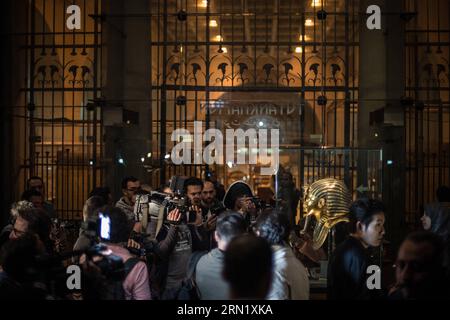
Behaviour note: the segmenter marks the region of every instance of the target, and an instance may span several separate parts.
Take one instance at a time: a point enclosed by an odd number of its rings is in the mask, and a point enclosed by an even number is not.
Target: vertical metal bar
[[[188,107],[190,98],[188,94],[188,92],[186,88],[186,85],[188,85],[188,48],[186,44],[184,52],[185,65],[184,74],[184,82],[185,86],[184,91],[184,95],[186,98],[186,103],[184,106],[184,128],[187,129],[187,121]],[[185,36],[185,40],[188,41],[188,25],[187,21],[185,21],[184,26]],[[188,5],[187,4],[187,0],[185,0],[185,7],[184,5],[186,12],[187,10]]]
[[[56,176],[55,172],[54,159],[56,159],[55,152],[54,147],[55,149],[55,139],[54,141],[55,131],[54,126],[55,120],[55,81],[52,76],[51,108],[51,148],[50,152],[52,161],[51,166],[51,199],[53,200],[55,197],[54,192],[56,183],[55,182]],[[53,0],[52,26],[53,30],[53,39],[52,56],[57,56],[56,49],[56,32],[57,34],[56,25],[56,0]],[[45,185],[48,193],[50,191],[49,184]],[[58,82],[63,76],[62,70],[58,80]],[[56,205],[55,207],[56,211],[57,209]]]
[[[165,175],[166,173],[164,157],[166,153],[166,120],[167,116],[166,112],[167,102],[167,74],[166,76],[167,68],[167,49],[168,25],[167,16],[168,18],[168,0],[164,0],[163,13],[163,44],[163,68],[162,72],[163,82],[161,88],[161,108],[160,131],[161,132],[160,139],[160,179],[162,184],[165,180]]]
[[[35,143],[33,138],[35,135],[34,120],[35,100],[34,102],[35,97],[34,74],[36,66],[35,63],[35,53],[36,41],[35,37],[36,27],[35,23],[36,23],[35,13],[36,9],[36,1],[32,0],[30,9],[31,21],[31,29],[29,41],[30,41],[30,46],[29,77],[29,81],[30,85],[28,106],[29,116],[29,156],[30,176],[35,175]]]
[[[303,148],[305,144],[304,138],[305,130],[305,122],[306,104],[305,87],[306,85],[305,80],[306,74],[305,70],[306,60],[305,30],[304,23],[305,25],[305,5],[304,1],[300,1],[300,20],[302,47],[300,73],[301,71],[301,81],[300,104],[300,110],[301,112],[299,124],[300,128],[300,144],[302,148],[300,151],[300,160],[299,167],[301,180],[303,184],[304,178],[304,164],[305,152]],[[279,21],[277,21],[277,26],[279,25]],[[277,52],[278,55],[278,49]]]
[[[205,131],[209,129],[210,125],[210,87],[209,89],[210,81],[210,26],[210,1],[208,1],[206,11],[206,52],[205,56],[206,64],[205,93],[206,106],[205,127]],[[205,172],[208,172],[209,168],[207,164],[205,166]]]
[[[312,175],[313,177],[311,181],[312,182],[314,181],[316,177],[315,174],[315,160],[316,162],[315,158],[316,150],[314,149],[312,149]]]
[[[41,0],[43,1],[43,5],[42,18],[43,16],[42,23],[42,40],[41,55],[44,56],[46,55],[46,51],[45,47],[46,43],[45,38],[46,34],[45,30],[46,12],[46,0]]]
[[[345,45],[345,84],[344,83],[345,88],[344,117],[344,147],[346,148],[350,147],[350,127],[351,123],[350,116],[350,110],[351,106],[350,101],[351,94],[349,88],[349,63],[350,57],[349,50],[349,46]],[[344,182],[348,187],[350,184],[350,157],[349,153],[345,153],[344,158]],[[349,0],[345,0],[345,32],[344,30],[345,38],[345,43],[349,43],[349,17],[350,5]],[[355,124],[353,121],[353,125],[355,128]],[[353,57],[353,62],[355,59]]]
[[[102,31],[103,27],[100,23],[99,38],[98,44],[94,44],[95,46],[99,45],[99,52],[99,59],[100,71],[96,71],[99,76],[99,83],[96,84],[101,88],[102,88],[103,84],[103,79],[102,77],[103,73],[101,72],[102,68],[103,46],[104,45],[100,45],[99,44],[103,44],[103,35]],[[100,184],[103,185],[104,181],[104,175],[105,171],[104,166],[101,164],[100,171],[101,169],[100,180]],[[101,117],[100,122],[100,136],[103,137],[104,135],[104,122],[103,117]],[[100,144],[100,154],[102,158],[104,154],[104,146],[103,139],[101,139]],[[101,1],[99,4],[99,9],[97,10],[101,11],[102,10]],[[102,114],[101,112],[100,115]],[[96,165],[98,164],[93,164]]]
[[[95,107],[93,113],[93,118],[92,133],[93,137],[92,146],[92,157],[93,161],[92,172],[92,187],[88,182],[88,191],[93,187],[97,186],[97,163],[98,165],[97,156],[97,143],[98,139],[97,134],[97,118],[98,106],[94,103]],[[98,100],[98,64],[99,54],[98,50],[99,40],[99,28],[98,21],[94,19],[94,52],[93,67],[94,71],[93,88],[93,93],[94,101]],[[99,0],[95,0],[94,9],[94,15],[97,16],[99,15]],[[90,178],[88,181],[90,182]]]
[[[417,102],[416,104],[414,110],[415,132],[415,185],[414,183],[415,189],[415,195],[414,199],[415,209],[415,214],[419,208],[419,171],[420,173],[419,167],[420,163],[419,158],[419,143],[418,139],[419,131],[419,118],[418,120],[419,115],[417,106]],[[419,69],[418,60],[419,55],[417,43],[418,43],[418,36],[417,31],[414,35],[414,42],[416,45],[414,46],[415,52],[414,51],[415,63],[414,77],[415,83],[415,98],[418,102],[419,96],[418,88],[419,86]],[[415,13],[418,8],[417,4],[417,0],[414,0]],[[415,19],[415,31],[418,27],[418,19]]]
[[[71,136],[71,159],[69,168],[71,176],[69,182],[70,180],[70,186],[67,191],[70,193],[71,204],[70,205],[70,218],[68,219],[74,220],[74,209],[76,205],[74,200],[77,199],[73,196],[75,196],[75,171],[77,167],[77,163],[75,160],[75,86],[76,82],[77,72],[75,72],[72,87],[72,103],[71,107],[72,111],[71,118],[72,122],[71,125],[72,129]],[[73,56],[77,55],[75,47],[76,46],[75,29],[73,31],[73,49],[71,55]],[[73,0],[72,4],[75,4],[75,0]],[[66,201],[70,198],[68,197]]]
[[[65,45],[66,33],[64,19],[62,19],[62,28],[63,36],[62,47],[63,57],[62,61],[63,71],[62,71],[64,75],[62,80],[61,103],[61,131],[62,129],[61,138],[61,159],[60,164],[62,172],[61,176],[61,180],[60,189],[61,193],[58,195],[61,201],[62,215],[63,219],[67,219],[67,212],[65,206],[66,202],[65,188],[66,190],[65,181],[66,183],[65,174],[66,170],[65,163],[65,149],[64,151],[65,135],[64,121],[65,115],[65,78],[65,74],[66,70],[65,69],[66,65],[65,52]],[[66,0],[63,1],[62,15],[65,16]]]
[[[83,78],[82,81],[82,91],[81,108],[80,113],[82,116],[80,117],[81,123],[81,129],[78,125],[78,130],[81,141],[81,159],[82,169],[77,171],[79,176],[81,171],[81,196],[83,201],[87,199],[86,195],[85,178],[85,170],[84,166],[86,162],[85,153],[86,128],[85,129],[86,111],[87,113],[86,104],[86,84]],[[84,14],[83,19],[83,31],[84,29],[83,38],[83,50],[82,54],[87,56],[86,47],[86,23],[87,13],[86,0],[84,0],[83,9]],[[91,161],[88,156],[87,161],[89,165],[94,165]],[[91,71],[96,74],[96,69]],[[91,20],[96,23],[95,19]],[[89,166],[86,171],[90,170]]]
[[[351,137],[348,137],[347,140],[348,146],[350,146],[350,140],[351,142],[351,147],[355,147],[355,142],[356,130],[357,126],[355,122],[355,116],[356,114],[354,104],[349,101],[348,111],[347,112],[351,113],[352,121],[351,119],[352,129]],[[355,27],[356,23],[353,21],[356,21],[355,16],[355,8],[356,6],[353,0],[346,0],[351,2],[351,7],[353,20],[352,25],[352,42],[355,43],[356,33]],[[352,68],[353,72],[356,72],[356,47],[354,44],[352,47]],[[347,99],[351,98],[352,101],[355,101],[355,90],[354,88],[350,95],[346,97]],[[355,88],[356,86],[356,77],[352,77],[352,87]],[[345,136],[344,137],[344,146],[347,145],[345,141]],[[347,66],[347,74],[350,72]],[[348,115],[349,120],[350,122],[350,115]],[[346,57],[347,64],[349,63]],[[343,134],[345,135],[345,130]],[[358,41],[359,44],[359,38]]]
[[[326,48],[327,50],[326,35],[326,18],[321,21],[321,37],[322,59],[322,79],[321,83],[322,83],[321,95],[327,96],[326,88],[325,90],[326,85],[327,57],[327,53]],[[327,137],[327,121],[326,117],[327,103],[321,106],[322,124],[322,141],[321,146],[328,144]],[[326,0],[322,0],[321,5],[323,10],[324,1]]]
[[[40,89],[41,101],[41,122],[40,120],[41,127],[40,137],[41,146],[40,144],[41,153],[40,151],[41,157],[41,161],[39,164],[39,156],[37,156],[37,163],[36,167],[37,171],[37,175],[40,176],[45,182],[44,171],[44,164],[43,160],[44,156],[44,147],[45,143],[44,138],[44,130],[45,122],[44,124],[45,112],[45,89],[47,77],[45,72],[42,81],[42,85]],[[47,1],[43,0],[42,4],[43,6],[43,11],[42,28],[41,33],[42,31],[41,56],[46,56],[45,44],[46,46],[45,37],[47,33],[45,27],[46,13],[46,2]],[[39,167],[42,170],[39,174]],[[45,199],[45,194],[43,196]]]
[[[447,159],[447,165],[448,166],[447,171],[448,169],[447,183],[450,184],[450,152],[448,152],[448,158],[445,157],[445,154],[443,159]],[[450,105],[447,100],[447,112],[448,118],[447,131],[449,134],[449,140],[450,138]],[[450,97],[450,83],[448,83],[447,86],[447,97]],[[448,36],[450,39],[450,22],[447,21]],[[447,51],[447,61],[450,61],[450,49],[448,50]],[[447,17],[450,17],[450,5],[447,5],[448,11],[447,13]]]
[[[257,44],[256,46],[257,40],[257,26],[256,22],[257,18],[257,8],[256,3],[257,1],[255,0],[254,3],[254,13],[253,20],[254,18],[253,24],[254,30],[254,43],[253,60],[254,64],[253,69],[253,76],[254,82],[256,85],[257,73],[257,68],[256,70],[257,62]]]
[[[63,199],[65,205],[65,209],[66,213],[65,219],[70,219],[69,216],[70,209],[68,200],[70,199],[69,190],[69,177],[70,171],[69,173],[70,159],[70,154],[69,156],[70,150],[71,149],[67,148],[65,149],[66,155],[66,162],[64,166],[65,170],[64,171],[66,184],[65,189],[65,193]]]
[[[280,45],[279,41],[277,41],[276,48],[276,85],[278,89],[280,83],[279,79],[279,75],[280,69],[279,71],[280,63]],[[280,1],[282,0],[277,0],[277,10],[276,14],[277,24],[277,37],[280,38],[280,14]],[[304,13],[303,16],[304,18]]]

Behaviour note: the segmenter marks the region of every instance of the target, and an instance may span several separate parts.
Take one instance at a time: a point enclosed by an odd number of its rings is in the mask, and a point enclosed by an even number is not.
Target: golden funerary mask
[[[303,207],[306,215],[306,222],[303,230],[306,231],[310,219],[314,216],[316,220],[316,223],[313,234],[313,248],[316,250],[322,246],[330,229],[340,222],[349,222],[348,213],[351,203],[351,195],[345,184],[340,180],[332,178],[326,178],[316,181],[308,186],[304,187]]]

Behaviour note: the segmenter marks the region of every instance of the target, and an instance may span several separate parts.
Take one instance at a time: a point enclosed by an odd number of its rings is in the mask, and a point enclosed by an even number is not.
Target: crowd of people
[[[255,197],[250,187],[244,182],[235,182],[226,191],[214,180],[203,180],[193,177],[183,180],[182,193],[186,200],[183,206],[164,207],[158,212],[147,213],[149,219],[142,219],[135,203],[140,196],[151,195],[153,190],[135,177],[125,177],[122,182],[122,197],[115,203],[108,187],[97,187],[92,190],[83,207],[83,222],[77,241],[67,250],[54,223],[57,216],[54,207],[46,200],[43,179],[31,176],[20,200],[12,205],[10,222],[0,233],[0,299],[83,299],[170,300],[191,299],[214,300],[241,299],[306,300],[310,298],[310,264],[322,260],[328,260],[327,299],[390,299],[395,300],[437,298],[449,298],[450,202],[450,190],[446,187],[438,188],[438,202],[426,205],[422,219],[424,229],[407,235],[399,249],[395,263],[395,282],[386,286],[370,286],[369,266],[380,265],[373,252],[383,244],[385,236],[384,224],[389,217],[386,209],[380,201],[366,198],[354,201],[349,209],[346,236],[329,256],[322,250],[314,250],[310,244],[311,235],[297,233],[292,206],[285,211],[277,206],[263,206]],[[78,265],[81,271],[80,285],[70,289],[67,284],[68,265]],[[286,202],[296,206],[300,197],[298,190],[285,190],[285,194],[292,194]],[[178,196],[167,184],[155,191],[170,198]],[[102,217],[107,219],[108,225],[104,230]],[[300,239],[300,244],[292,239]]]

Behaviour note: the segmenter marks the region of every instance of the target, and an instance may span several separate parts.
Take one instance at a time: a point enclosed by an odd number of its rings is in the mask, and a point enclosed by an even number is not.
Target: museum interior
[[[87,201],[102,187],[117,208],[122,197],[139,224],[160,219],[152,210],[152,204],[167,208],[177,201],[174,184],[189,194],[188,176],[203,180],[202,198],[209,182],[214,184],[215,201],[225,208],[236,211],[227,201],[234,201],[233,192],[248,188],[250,201],[259,213],[248,219],[253,231],[264,225],[263,212],[277,207],[288,217],[291,234],[287,242],[307,273],[309,299],[328,299],[330,285],[339,286],[339,281],[330,276],[340,262],[330,258],[341,242],[339,224],[353,224],[352,210],[357,199],[366,199],[377,217],[383,213],[381,242],[370,252],[382,272],[382,287],[391,293],[399,285],[399,250],[408,234],[425,230],[443,235],[448,259],[450,239],[450,35],[450,3],[446,0],[62,0],[2,0],[2,51],[1,138],[2,211],[0,216],[1,228],[10,225],[15,235],[24,200],[33,203],[41,194],[40,206],[51,207],[52,232],[64,233],[51,236],[60,245],[55,251],[67,258],[83,231]],[[150,287],[152,297],[171,300],[168,288],[159,292]],[[371,224],[362,219],[354,232],[364,234]],[[171,200],[158,201],[165,187],[172,189]],[[436,205],[440,219],[426,212]],[[149,201],[143,215],[138,201]],[[203,226],[209,228],[209,215],[204,216]],[[125,288],[125,296],[139,297]],[[214,229],[208,230],[210,239],[214,239]],[[259,244],[252,238],[247,247]],[[369,293],[361,289],[359,299]],[[418,243],[420,234],[409,242]],[[431,227],[424,222],[429,215]],[[306,298],[293,294],[292,299]],[[239,290],[233,287],[234,298]]]

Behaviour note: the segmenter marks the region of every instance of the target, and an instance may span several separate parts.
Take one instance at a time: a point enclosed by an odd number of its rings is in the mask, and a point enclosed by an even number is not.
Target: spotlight
[[[311,19],[306,19],[305,21],[305,25],[306,27],[310,27],[314,26],[314,21]]]

